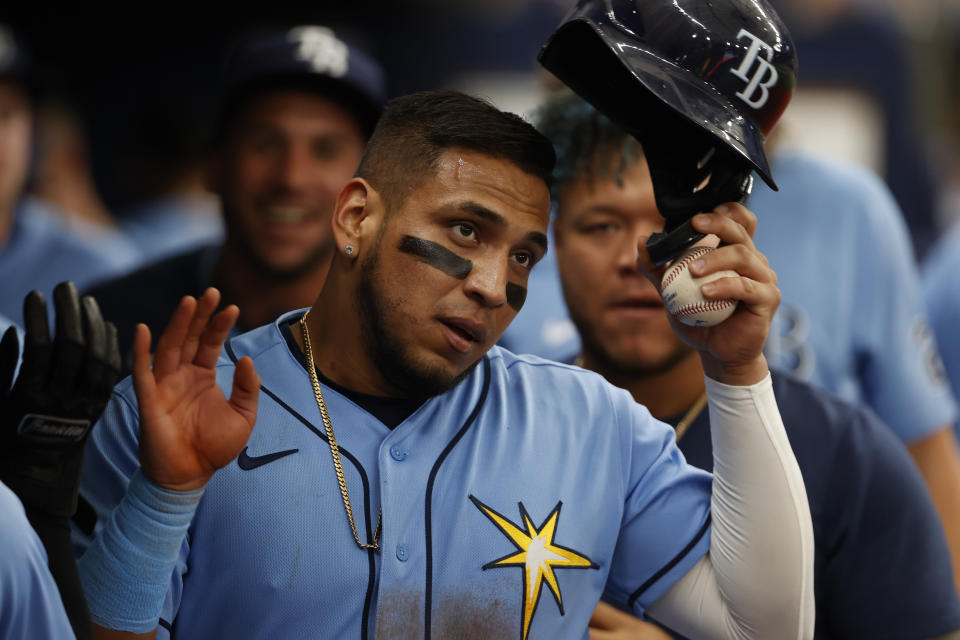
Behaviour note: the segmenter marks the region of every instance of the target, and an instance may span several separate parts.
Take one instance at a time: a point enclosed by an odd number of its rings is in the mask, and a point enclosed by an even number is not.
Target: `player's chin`
[[[448,391],[456,386],[471,373],[482,359],[482,355],[476,359],[465,364],[453,363],[443,358],[438,361],[433,359],[429,362],[412,363],[400,384],[407,387],[411,394],[429,397],[439,395]]]

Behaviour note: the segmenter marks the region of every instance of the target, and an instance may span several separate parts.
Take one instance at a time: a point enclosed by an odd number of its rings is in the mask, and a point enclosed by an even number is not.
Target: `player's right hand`
[[[153,482],[164,488],[183,491],[203,487],[216,470],[226,465],[238,455],[249,437],[256,420],[260,380],[249,357],[241,358],[236,365],[230,399],[226,398],[216,383],[216,366],[223,344],[239,315],[239,309],[233,304],[213,316],[220,299],[220,292],[211,287],[197,300],[190,296],[183,298],[158,342],[152,368],[150,362],[150,330],[143,324],[137,326],[133,351],[133,379],[140,412],[140,460],[143,471]]]
[[[733,385],[749,385],[760,381],[769,373],[763,350],[773,317],[780,301],[777,277],[766,258],[752,242],[756,226],[756,216],[741,204],[728,202],[709,213],[699,214],[692,219],[695,230],[718,238],[721,244],[717,249],[702,256],[703,268],[699,270],[695,262],[690,272],[697,277],[723,270],[735,271],[738,277],[723,277],[709,284],[713,291],[704,291],[705,297],[717,299],[729,298],[739,301],[737,308],[729,318],[717,325],[708,327],[692,327],[683,324],[673,316],[669,316],[671,324],[682,340],[699,351],[706,375],[718,381]],[[656,287],[667,267],[652,264],[643,238],[638,247],[638,265],[643,273]]]

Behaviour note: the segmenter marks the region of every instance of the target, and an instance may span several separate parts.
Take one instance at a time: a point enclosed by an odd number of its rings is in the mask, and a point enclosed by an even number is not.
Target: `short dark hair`
[[[557,158],[554,174],[554,196],[560,190],[582,178],[590,180],[614,178],[621,185],[622,172],[637,163],[643,156],[642,148],[635,138],[572,92],[560,91],[545,102],[536,112],[534,118],[537,128],[552,142]],[[613,158],[619,155],[619,162],[614,167]]]
[[[552,183],[555,154],[551,143],[531,125],[515,114],[501,111],[486,101],[455,91],[427,91],[396,98],[388,103],[368,144],[356,174],[365,179],[383,196],[389,210],[401,206],[405,198],[437,170],[437,163],[442,152],[452,148],[461,148],[508,160],[523,171],[540,179],[549,187]]]

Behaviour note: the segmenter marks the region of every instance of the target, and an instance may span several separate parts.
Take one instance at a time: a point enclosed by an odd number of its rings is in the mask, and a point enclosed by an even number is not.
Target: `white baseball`
[[[734,311],[737,305],[737,300],[729,298],[721,299],[707,299],[701,292],[701,286],[719,278],[739,276],[736,272],[731,270],[721,270],[702,277],[694,277],[689,270],[689,266],[699,257],[713,250],[703,245],[689,249],[674,261],[670,268],[664,273],[661,283],[661,294],[667,310],[683,323],[692,326],[707,327],[716,325],[727,319]]]

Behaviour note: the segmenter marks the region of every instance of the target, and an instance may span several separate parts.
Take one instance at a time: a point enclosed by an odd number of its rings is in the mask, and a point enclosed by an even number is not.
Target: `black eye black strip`
[[[527,293],[527,289],[523,286],[508,282],[506,285],[506,295],[508,304],[518,312],[524,304]]]
[[[422,238],[407,235],[402,238],[398,248],[402,251],[415,256],[428,264],[452,277],[462,280],[468,276],[472,269],[472,261],[461,257],[439,244]],[[506,287],[506,295],[508,304],[518,312],[525,302],[527,289],[523,286],[507,282]]]
[[[423,261],[452,277],[462,280],[466,278],[472,269],[472,262],[457,255],[441,245],[431,241],[407,235],[403,237],[399,245],[399,250],[418,257]]]

